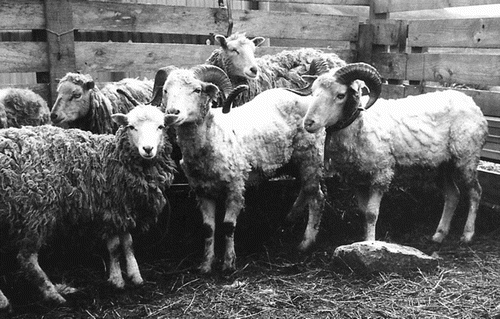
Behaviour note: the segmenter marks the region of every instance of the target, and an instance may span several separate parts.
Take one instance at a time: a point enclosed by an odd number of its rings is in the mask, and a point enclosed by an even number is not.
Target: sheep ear
[[[360,80],[355,80],[350,85],[353,90],[359,93],[360,97],[362,95],[369,94],[370,90],[367,86],[364,81]]]
[[[225,36],[223,35],[218,34],[214,36],[215,41],[223,48],[227,48],[227,40]]]
[[[217,94],[219,91],[218,87],[216,85],[209,83],[204,83],[203,86],[203,92],[207,93],[210,97],[213,101],[214,100],[217,98]]]
[[[261,37],[256,37],[252,39],[252,41],[255,45],[257,47],[259,46],[265,42],[265,38]]]
[[[94,88],[95,86],[95,82],[92,80],[93,81],[89,81],[84,84],[84,89],[86,90],[90,90]]]
[[[316,75],[302,75],[301,77],[302,79],[310,84],[311,84],[319,77]]]
[[[121,113],[116,113],[111,115],[112,120],[119,125],[123,126],[127,126],[128,124],[128,119],[126,115]]]

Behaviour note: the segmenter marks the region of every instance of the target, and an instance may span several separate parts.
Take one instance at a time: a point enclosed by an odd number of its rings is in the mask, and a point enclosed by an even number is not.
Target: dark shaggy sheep
[[[5,88],[0,90],[0,128],[13,127],[19,127],[27,125],[34,126],[46,124],[50,123],[50,111],[45,100],[39,95],[29,89],[17,88]]]
[[[122,126],[115,135],[95,134],[77,129],[64,129],[48,125],[0,130],[0,226],[9,235],[8,242],[0,244],[12,246],[18,251],[17,257],[22,270],[41,290],[44,299],[61,303],[66,302],[38,264],[38,252],[59,229],[73,225],[94,227],[107,244],[110,255],[109,281],[114,287],[122,288],[124,284],[119,262],[121,248],[124,252],[127,267],[126,272],[134,285],[143,283],[132,249],[132,239],[130,233],[132,229],[146,230],[150,224],[155,222],[167,201],[162,192],[173,180],[174,164],[169,155],[171,150],[165,137],[164,114],[154,106],[140,104],[127,114],[113,114],[112,119]]]
[[[151,99],[153,82],[149,80],[142,80],[127,78],[115,83],[110,83],[106,85],[101,89],[97,88],[91,76],[77,73],[67,73],[60,81],[57,89],[58,95],[51,112],[51,120],[56,125],[82,129],[96,134],[113,133],[118,129],[118,125],[111,120],[111,115],[115,113],[126,113],[133,108],[133,104],[123,95],[117,92],[118,89],[126,92],[137,101],[141,103],[146,103]]]

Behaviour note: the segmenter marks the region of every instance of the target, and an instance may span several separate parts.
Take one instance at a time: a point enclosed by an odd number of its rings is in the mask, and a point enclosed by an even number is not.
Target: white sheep
[[[149,101],[151,97],[154,83],[150,80],[142,80],[130,78],[126,78],[120,81],[107,84],[101,89],[97,88],[93,79],[90,75],[69,72],[60,81],[57,88],[58,95],[51,112],[51,120],[55,125],[81,129],[97,134],[112,134],[118,129],[118,125],[111,120],[111,115],[115,113],[126,113],[135,106],[123,95],[117,92],[118,89],[126,92],[138,102],[145,103]]]
[[[111,118],[122,127],[114,134],[95,134],[77,129],[65,129],[49,125],[18,128],[0,129],[0,221],[1,229],[8,231],[8,243],[17,249],[17,258],[22,270],[32,282],[38,286],[45,300],[61,303],[66,301],[38,264],[38,252],[61,227],[98,227],[97,232],[106,241],[110,256],[109,281],[114,287],[123,288],[125,283],[120,268],[120,256],[123,251],[126,263],[126,273],[133,284],[138,285],[143,282],[132,248],[131,229],[146,230],[158,217],[167,202],[162,191],[171,184],[173,177],[174,165],[169,156],[171,149],[165,140],[164,113],[152,105],[138,105],[127,114],[113,114]],[[0,293],[0,306],[8,307],[9,303],[6,297],[2,302]]]
[[[323,72],[325,68],[330,69],[347,64],[334,53],[326,53],[318,49],[310,48],[304,48],[293,50],[285,50],[276,54],[265,55],[256,59],[254,55],[256,47],[262,44],[265,39],[261,37],[256,37],[251,40],[247,39],[244,33],[236,33],[227,38],[221,34],[214,37],[221,47],[213,52],[205,63],[217,66],[227,73],[234,87],[243,84],[249,85],[249,89],[238,97],[234,103],[235,106],[240,105],[252,99],[260,93],[268,89],[281,87],[295,89],[303,89],[309,85],[302,77],[304,75],[318,75]],[[323,66],[320,70],[316,69],[316,64]]]
[[[304,250],[308,248],[314,243],[320,225],[324,196],[320,187],[322,167],[324,134],[321,130],[314,134],[307,133],[301,124],[307,108],[309,97],[303,97],[283,89],[277,89],[266,91],[251,101],[235,109],[230,114],[223,114],[221,110],[212,108],[211,104],[217,96],[219,83],[215,80],[209,81],[204,74],[218,74],[227,81],[227,76],[222,70],[214,66],[203,65],[191,70],[179,69],[171,70],[165,83],[163,100],[167,114],[167,122],[176,127],[177,140],[182,152],[183,160],[181,165],[196,196],[203,216],[203,221],[206,231],[204,259],[200,267],[201,272],[206,273],[211,271],[214,258],[215,207],[216,199],[225,199],[225,212],[223,226],[226,241],[223,270],[235,270],[234,233],[238,216],[244,205],[245,188],[248,184],[272,177],[277,170],[288,164],[295,165],[301,184],[301,190],[289,215],[290,220],[309,206],[309,218],[307,227],[299,249]]]
[[[0,90],[0,128],[13,127],[19,127],[27,125],[34,126],[46,124],[50,123],[50,111],[45,100],[41,96],[29,89],[19,88],[4,88]]]
[[[366,214],[366,240],[375,240],[375,227],[383,194],[387,191],[394,176],[400,173],[407,172],[416,167],[438,170],[445,201],[441,219],[432,239],[440,244],[449,231],[450,223],[460,197],[460,191],[464,192],[469,200],[468,217],[461,240],[469,243],[474,235],[474,224],[481,194],[481,188],[477,176],[477,167],[487,134],[487,123],[481,111],[471,98],[462,93],[453,90],[425,94],[394,100],[385,100],[377,99],[381,91],[381,79],[375,68],[365,63],[354,63],[330,72],[317,78],[312,87],[313,99],[304,121],[305,128],[310,132],[315,132],[325,127],[327,134],[325,144],[325,170],[338,175],[356,189],[359,208]],[[358,80],[363,80],[370,90],[370,99],[366,107],[374,106],[365,111],[360,104],[360,98]]]

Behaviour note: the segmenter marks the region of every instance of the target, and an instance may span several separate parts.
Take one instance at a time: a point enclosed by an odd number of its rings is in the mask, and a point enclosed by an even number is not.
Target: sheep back
[[[132,229],[138,227],[145,229],[150,221],[154,221],[166,203],[161,191],[172,181],[173,162],[163,155],[150,162],[138,161],[139,154],[127,149],[128,141],[123,131],[119,131],[116,137],[111,135],[96,135],[78,130],[65,130],[51,126],[42,126],[17,129],[12,128],[0,131],[0,182],[2,186],[0,190],[0,198],[5,205],[0,205],[0,220],[3,229],[7,228],[17,242],[40,247],[57,227],[69,224],[83,224],[91,222],[100,227],[99,233],[104,237],[108,234]]]
[[[0,90],[0,110],[0,114],[4,112],[7,120],[6,126],[2,127],[19,127],[27,125],[34,126],[46,124],[50,122],[50,111],[45,100],[39,95],[29,89],[15,88],[5,88]],[[0,125],[2,125],[3,120],[0,120]]]

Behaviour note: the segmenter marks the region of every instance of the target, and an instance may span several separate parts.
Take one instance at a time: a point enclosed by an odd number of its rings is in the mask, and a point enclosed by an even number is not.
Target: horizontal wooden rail
[[[373,9],[374,13],[381,14],[385,13],[409,11],[439,9],[452,7],[471,6],[479,5],[498,4],[498,0],[410,0],[412,1],[404,0],[373,0]]]

